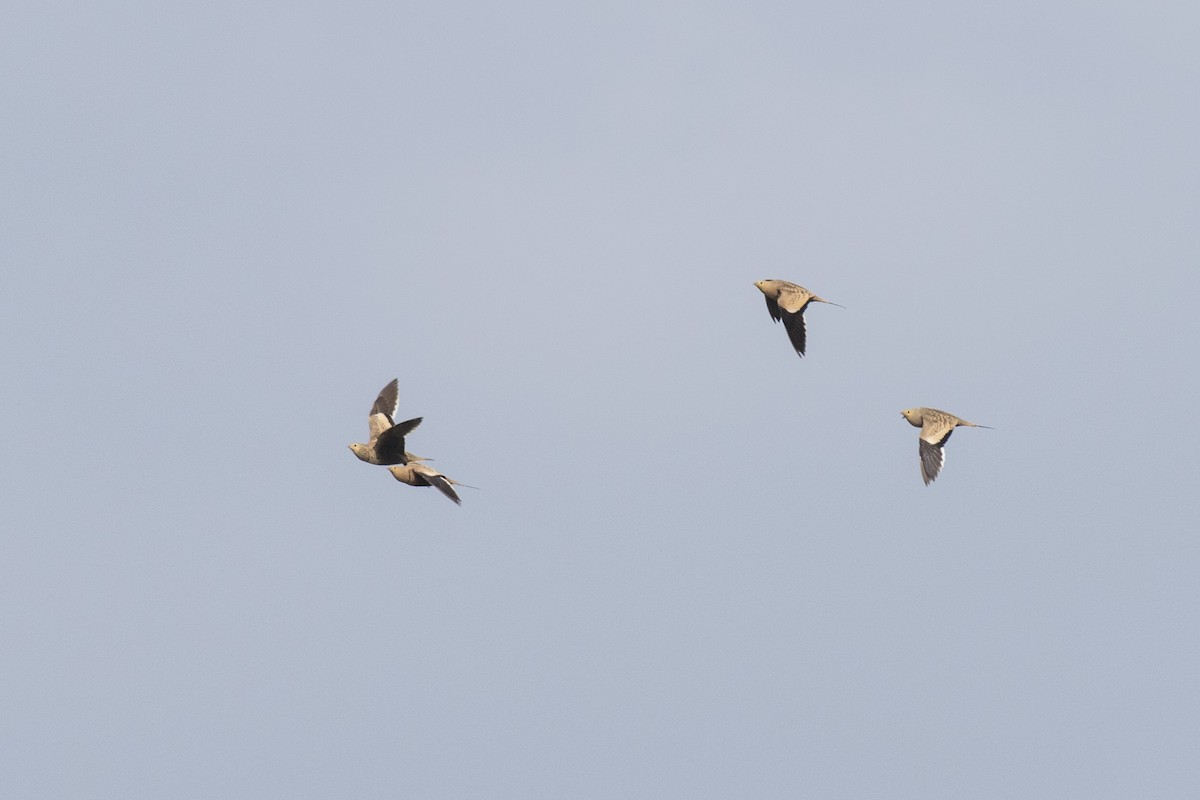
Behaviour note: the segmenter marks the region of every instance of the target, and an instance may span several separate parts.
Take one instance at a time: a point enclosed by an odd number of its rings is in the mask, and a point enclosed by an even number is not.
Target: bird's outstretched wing
[[[805,356],[806,338],[806,328],[803,314],[803,310],[794,313],[783,311],[781,316],[790,341],[796,352],[801,357]]]
[[[379,463],[384,465],[401,464],[406,464],[408,460],[405,450],[405,436],[418,426],[424,418],[418,417],[398,423],[379,434],[374,444],[374,450]]]
[[[370,438],[374,439],[393,425],[394,415],[398,406],[398,379],[392,379],[381,391],[374,402],[369,415],[369,424]]]
[[[426,473],[425,477],[429,484],[436,488],[448,498],[457,504],[461,506],[461,500],[448,480],[445,476],[438,474],[430,475]]]
[[[768,296],[764,296],[770,316],[776,322],[780,321],[781,315],[779,307],[775,300]]]
[[[945,462],[945,455],[944,446],[953,432],[952,428],[939,441],[929,442],[923,437],[919,439],[919,447],[922,476],[925,485],[932,483],[938,476]]]

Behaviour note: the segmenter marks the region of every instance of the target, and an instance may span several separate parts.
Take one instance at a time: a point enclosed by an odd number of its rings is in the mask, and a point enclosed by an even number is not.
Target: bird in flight
[[[823,299],[801,286],[784,280],[770,279],[757,281],[755,285],[764,294],[768,311],[775,322],[782,320],[792,345],[798,356],[805,356],[806,340],[806,332],[803,314],[809,303],[813,301],[844,307]]]
[[[379,465],[407,464],[409,460],[417,458],[405,451],[405,436],[418,426],[423,418],[419,417],[407,420],[398,424],[394,423],[394,416],[398,407],[398,380],[394,379],[382,389],[371,408],[368,419],[369,429],[369,439],[367,443],[353,443],[348,446],[358,458],[368,463]]]
[[[389,466],[389,470],[396,479],[411,486],[422,487],[433,486],[455,503],[461,505],[461,500],[452,486],[459,485],[474,488],[446,476],[439,471],[418,460],[414,460],[403,466]]]
[[[910,424],[921,429],[919,440],[919,448],[921,472],[925,485],[932,483],[938,476],[945,462],[944,445],[957,426],[989,428],[989,426],[975,424],[943,411],[930,408],[921,407],[907,409],[900,412]]]

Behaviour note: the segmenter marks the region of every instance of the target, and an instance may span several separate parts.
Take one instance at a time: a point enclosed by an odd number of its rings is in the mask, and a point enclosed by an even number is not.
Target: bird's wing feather
[[[372,412],[368,419],[370,437],[368,441],[374,441],[383,433],[392,426],[392,419],[388,416],[382,413]]]
[[[372,413],[381,413],[393,419],[398,406],[398,379],[394,379],[382,389],[375,402],[372,408]]]
[[[919,441],[919,447],[922,477],[926,486],[935,480],[943,467],[945,460],[945,452],[942,444],[931,444],[922,437]]]
[[[427,475],[425,477],[429,484],[435,487],[443,494],[458,505],[461,505],[461,500],[455,491],[447,478],[440,474]]]
[[[794,313],[785,312],[781,314],[782,319],[792,345],[799,356],[804,356],[806,344],[806,329],[802,311]]]
[[[764,296],[769,313],[774,321],[777,322],[780,320],[780,310],[775,300],[768,296]]]
[[[398,379],[393,379],[380,392],[373,404],[369,416],[369,429],[372,440],[393,424],[394,415],[398,406]]]
[[[379,463],[386,465],[395,464],[404,464],[408,461],[405,451],[405,436],[418,426],[424,418],[414,418],[397,424],[382,432],[374,442],[374,450]]]
[[[931,409],[925,409],[923,416],[923,421],[920,438],[932,444],[941,444],[950,436],[959,420],[951,415]]]
[[[780,289],[776,302],[782,311],[795,313],[802,312],[812,297],[811,293],[797,286],[785,286]]]

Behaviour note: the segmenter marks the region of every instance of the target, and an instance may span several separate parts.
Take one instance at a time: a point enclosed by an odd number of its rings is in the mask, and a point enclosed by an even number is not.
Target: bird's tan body
[[[348,446],[356,456],[367,463],[386,466],[390,461],[386,463],[380,460],[371,448],[367,445],[359,443],[355,443]],[[404,450],[404,459],[405,463],[413,461],[424,461],[431,460]]]
[[[780,309],[791,313],[802,312],[810,301],[827,302],[802,286],[783,280],[773,279],[756,281],[755,285],[765,296],[775,302]]]

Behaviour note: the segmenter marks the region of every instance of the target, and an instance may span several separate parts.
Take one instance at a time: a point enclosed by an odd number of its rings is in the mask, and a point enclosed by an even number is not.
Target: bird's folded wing
[[[809,301],[811,296],[805,292],[792,289],[785,288],[780,290],[779,295],[776,301],[779,307],[782,311],[795,313],[802,312]]]

